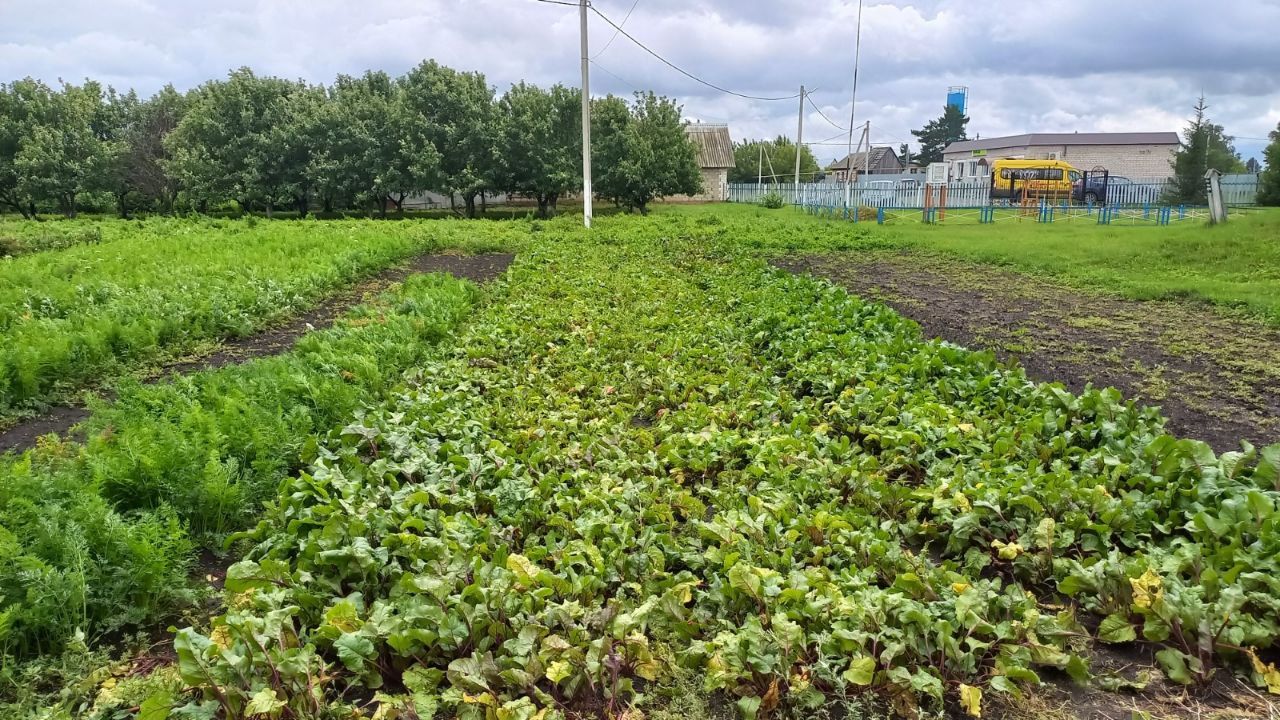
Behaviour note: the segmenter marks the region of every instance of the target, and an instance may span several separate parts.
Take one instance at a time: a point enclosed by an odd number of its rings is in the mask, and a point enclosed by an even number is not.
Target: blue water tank
[[[947,106],[955,106],[960,110],[961,114],[965,114],[967,110],[967,87],[963,87],[955,86],[948,89],[946,102]]]

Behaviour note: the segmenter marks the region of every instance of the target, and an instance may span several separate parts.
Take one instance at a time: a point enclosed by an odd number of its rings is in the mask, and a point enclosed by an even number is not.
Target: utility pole
[[[758,180],[757,182],[758,186],[762,184],[762,180],[763,174],[762,175],[763,163],[763,152],[764,146],[761,142],[759,146],[758,173]]]
[[[584,226],[590,229],[592,222],[592,184],[590,131],[591,127],[591,116],[589,82],[588,21],[588,0],[580,0],[580,27],[582,103],[582,150],[584,217]]]
[[[870,162],[871,154],[870,131],[870,121],[868,120],[865,125],[864,134],[866,144],[864,166],[863,170],[867,176],[871,174]]]
[[[804,106],[806,93],[803,85],[800,86],[797,138],[796,136],[796,155],[794,180],[795,186],[795,199],[797,204],[799,204],[800,194],[800,168],[801,148],[803,132],[803,128]]]
[[[863,0],[859,0],[857,17],[855,41],[855,61],[852,82],[850,118],[847,141],[846,172],[846,199],[845,206],[847,212],[852,199],[853,138],[860,53],[860,44]]]

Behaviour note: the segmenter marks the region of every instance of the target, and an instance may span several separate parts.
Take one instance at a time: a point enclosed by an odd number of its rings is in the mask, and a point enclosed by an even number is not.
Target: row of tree
[[[169,85],[146,100],[88,81],[55,89],[30,78],[0,86],[0,207],[30,216],[53,208],[72,217],[87,198],[96,204],[108,197],[122,217],[133,211],[207,210],[234,202],[244,209],[294,208],[304,216],[315,203],[326,209],[365,208],[385,214],[389,208],[400,209],[406,198],[431,190],[460,199],[467,215],[474,216],[483,193],[508,192],[534,197],[544,215],[554,210],[559,197],[582,190],[581,91],[559,85],[546,89],[520,82],[498,98],[480,73],[458,71],[427,60],[400,78],[372,70],[359,77],[340,76],[330,87],[257,75],[245,68],[182,94]],[[593,100],[593,188],[600,197],[640,211],[656,197],[700,191],[701,180],[694,149],[684,133],[679,108],[671,99],[639,92],[632,102],[613,96]]]

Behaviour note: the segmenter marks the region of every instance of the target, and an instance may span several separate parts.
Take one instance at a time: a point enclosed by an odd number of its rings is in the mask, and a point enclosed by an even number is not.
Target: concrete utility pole
[[[864,166],[863,170],[865,174],[870,175],[871,173],[870,161],[871,155],[870,130],[870,121],[867,121],[865,125],[864,134],[866,144]]]
[[[582,91],[582,116],[583,174],[584,226],[590,229],[592,222],[592,185],[590,129],[591,125],[591,116],[589,82],[588,27],[588,0],[580,0],[581,75]]]
[[[763,175],[762,171],[763,167],[763,152],[764,146],[762,141],[759,145],[758,174],[758,186],[762,184],[762,179]]]
[[[851,203],[852,195],[853,143],[853,138],[860,53],[860,43],[863,0],[859,0],[857,17],[855,41],[855,61],[852,82],[850,118],[847,140],[846,173],[846,197],[845,206],[847,211]]]
[[[795,184],[795,201],[799,205],[800,187],[800,168],[801,148],[803,132],[803,128],[804,106],[806,93],[803,85],[800,86],[798,124],[796,143],[796,154],[794,182]]]

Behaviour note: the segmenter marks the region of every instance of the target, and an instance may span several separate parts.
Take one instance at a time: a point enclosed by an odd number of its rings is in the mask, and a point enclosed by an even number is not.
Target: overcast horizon
[[[871,122],[873,144],[917,144],[909,131],[940,115],[948,85],[969,87],[969,136],[989,137],[1027,132],[1182,131],[1203,91],[1211,118],[1233,136],[1243,159],[1261,158],[1267,135],[1280,121],[1280,54],[1273,35],[1280,22],[1280,0],[1238,0],[1207,7],[1187,0],[1110,3],[1093,0],[969,3],[947,0],[866,3],[856,123]],[[579,86],[578,9],[534,0],[473,0],[465,4],[426,0],[415,5],[374,0],[364,3],[231,0],[193,9],[143,0],[72,0],[56,16],[32,0],[0,0],[0,82],[31,76],[47,82],[95,80],[147,96],[169,82],[183,91],[245,65],[259,73],[328,84],[337,75],[376,69],[399,75],[429,57],[456,69],[481,71],[499,95],[515,81]],[[822,114],[806,107],[805,138],[822,164],[844,154],[844,134],[838,127],[848,124],[857,0],[757,3],[728,0],[595,0],[595,7],[619,24],[634,6],[624,29],[659,54],[703,79],[747,95],[793,96],[804,83]],[[595,15],[591,16],[592,95],[650,90],[679,99],[687,119],[728,123],[734,140],[796,134],[797,101],[748,100],[714,91],[666,67]]]

